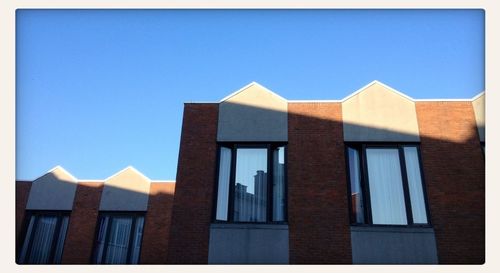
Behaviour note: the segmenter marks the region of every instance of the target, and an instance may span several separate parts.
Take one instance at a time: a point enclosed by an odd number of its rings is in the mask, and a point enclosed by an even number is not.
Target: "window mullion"
[[[128,244],[128,248],[126,260],[126,263],[131,263],[131,259],[130,261],[132,251],[133,249],[133,245],[135,234],[135,229],[137,218],[137,216],[133,216],[135,217],[132,217],[132,224],[130,232],[130,236]]]
[[[268,168],[267,177],[267,196],[266,200],[267,204],[266,203],[267,209],[266,222],[272,222],[273,220],[273,205],[274,207],[273,200],[274,189],[273,185],[274,177],[273,178],[274,172],[274,151],[271,147],[271,145],[267,145],[267,170]]]
[[[404,146],[400,145],[398,145],[399,158],[401,171],[403,188],[405,204],[405,206],[407,217],[407,224],[409,225],[413,225],[413,218],[411,206],[411,200],[409,192],[408,178],[407,175],[405,157],[403,149]]]
[[[366,156],[366,146],[364,143],[361,147],[360,156],[361,162],[360,162],[362,170],[361,181],[362,191],[364,195],[364,205],[365,219],[365,223],[370,224],[372,224],[371,200],[370,195],[370,189],[368,175],[368,170]]]
[[[234,194],[235,188],[235,180],[236,162],[237,158],[236,157],[237,151],[236,147],[233,146],[231,150],[231,163],[230,172],[229,187],[228,210],[228,214],[227,221],[229,222],[233,222],[234,216],[234,204],[235,192]]]

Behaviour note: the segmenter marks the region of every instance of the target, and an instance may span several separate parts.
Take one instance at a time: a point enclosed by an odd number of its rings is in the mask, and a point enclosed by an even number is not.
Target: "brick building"
[[[185,103],[176,183],[152,181],[130,167],[103,181],[80,181],[58,167],[33,182],[17,181],[16,194],[17,263],[64,263],[69,264],[108,263],[203,264],[211,263],[348,264],[370,263],[483,264],[485,259],[484,156],[484,92],[472,99],[442,100],[415,100],[375,80],[341,101],[289,101],[253,82],[216,103]]]

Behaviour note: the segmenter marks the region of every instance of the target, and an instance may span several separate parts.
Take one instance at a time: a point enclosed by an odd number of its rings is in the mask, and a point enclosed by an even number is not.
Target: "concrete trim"
[[[389,232],[410,233],[434,233],[434,231],[432,227],[418,227],[400,226],[402,227],[396,226],[350,226],[351,232]]]
[[[224,229],[267,229],[284,230],[288,230],[289,228],[288,224],[271,224],[249,223],[211,223],[209,228]]]
[[[26,205],[26,209],[39,210],[72,210],[77,186],[78,180],[67,171],[60,166],[56,166],[44,174],[33,181],[31,186]]]

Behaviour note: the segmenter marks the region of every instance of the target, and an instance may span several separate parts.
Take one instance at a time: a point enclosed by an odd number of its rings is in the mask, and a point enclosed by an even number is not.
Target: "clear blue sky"
[[[61,165],[79,179],[104,179],[130,164],[152,179],[175,179],[184,101],[217,101],[252,81],[256,81],[288,99],[340,99],[374,80],[378,80],[414,98],[470,98],[484,90],[484,12],[479,10],[191,10],[17,10],[16,28],[17,72],[16,103],[17,179],[34,179],[56,165]]]

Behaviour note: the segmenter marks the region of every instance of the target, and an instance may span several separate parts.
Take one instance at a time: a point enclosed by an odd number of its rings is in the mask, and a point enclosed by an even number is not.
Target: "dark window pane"
[[[111,223],[111,228],[108,239],[106,256],[104,262],[107,264],[123,264],[127,263],[127,254],[129,245],[129,241],[132,224],[132,219],[125,217],[113,217]]]
[[[355,223],[365,223],[364,212],[364,203],[362,191],[361,186],[361,174],[360,165],[359,154],[358,150],[352,148],[348,148],[349,170],[350,181],[351,197],[351,206],[352,204],[351,213],[351,220]]]
[[[425,224],[428,222],[426,213],[425,202],[423,191],[421,175],[418,155],[416,147],[404,147],[405,162],[408,181],[408,185],[410,196],[413,219],[413,223]]]
[[[285,162],[284,147],[279,147],[273,151],[273,217],[272,221],[284,221],[285,203]]]
[[[236,163],[235,188],[234,211],[234,221],[247,222],[266,222],[267,192],[267,149],[261,148],[237,148]]]
[[[19,263],[24,264],[45,264],[60,263],[64,241],[68,224],[69,216],[47,215],[38,214],[36,215],[32,215],[29,222],[25,239],[19,257]],[[61,225],[59,229],[57,228],[58,224]],[[55,248],[53,249],[53,244],[55,244]]]
[[[371,149],[366,149],[368,174],[369,181],[372,218],[373,224],[394,224],[407,225],[407,220],[401,172],[398,149],[392,149],[388,148],[384,149],[377,148]]]
[[[142,239],[144,221],[144,217],[132,215],[114,215],[116,216],[107,215],[101,217],[95,252],[95,263],[112,264],[135,264],[139,262],[140,247]]]
[[[145,218],[141,217],[136,218],[136,219],[134,235],[134,239],[132,245],[131,264],[137,264],[139,261],[140,248],[142,239],[143,231],[144,219]]]

